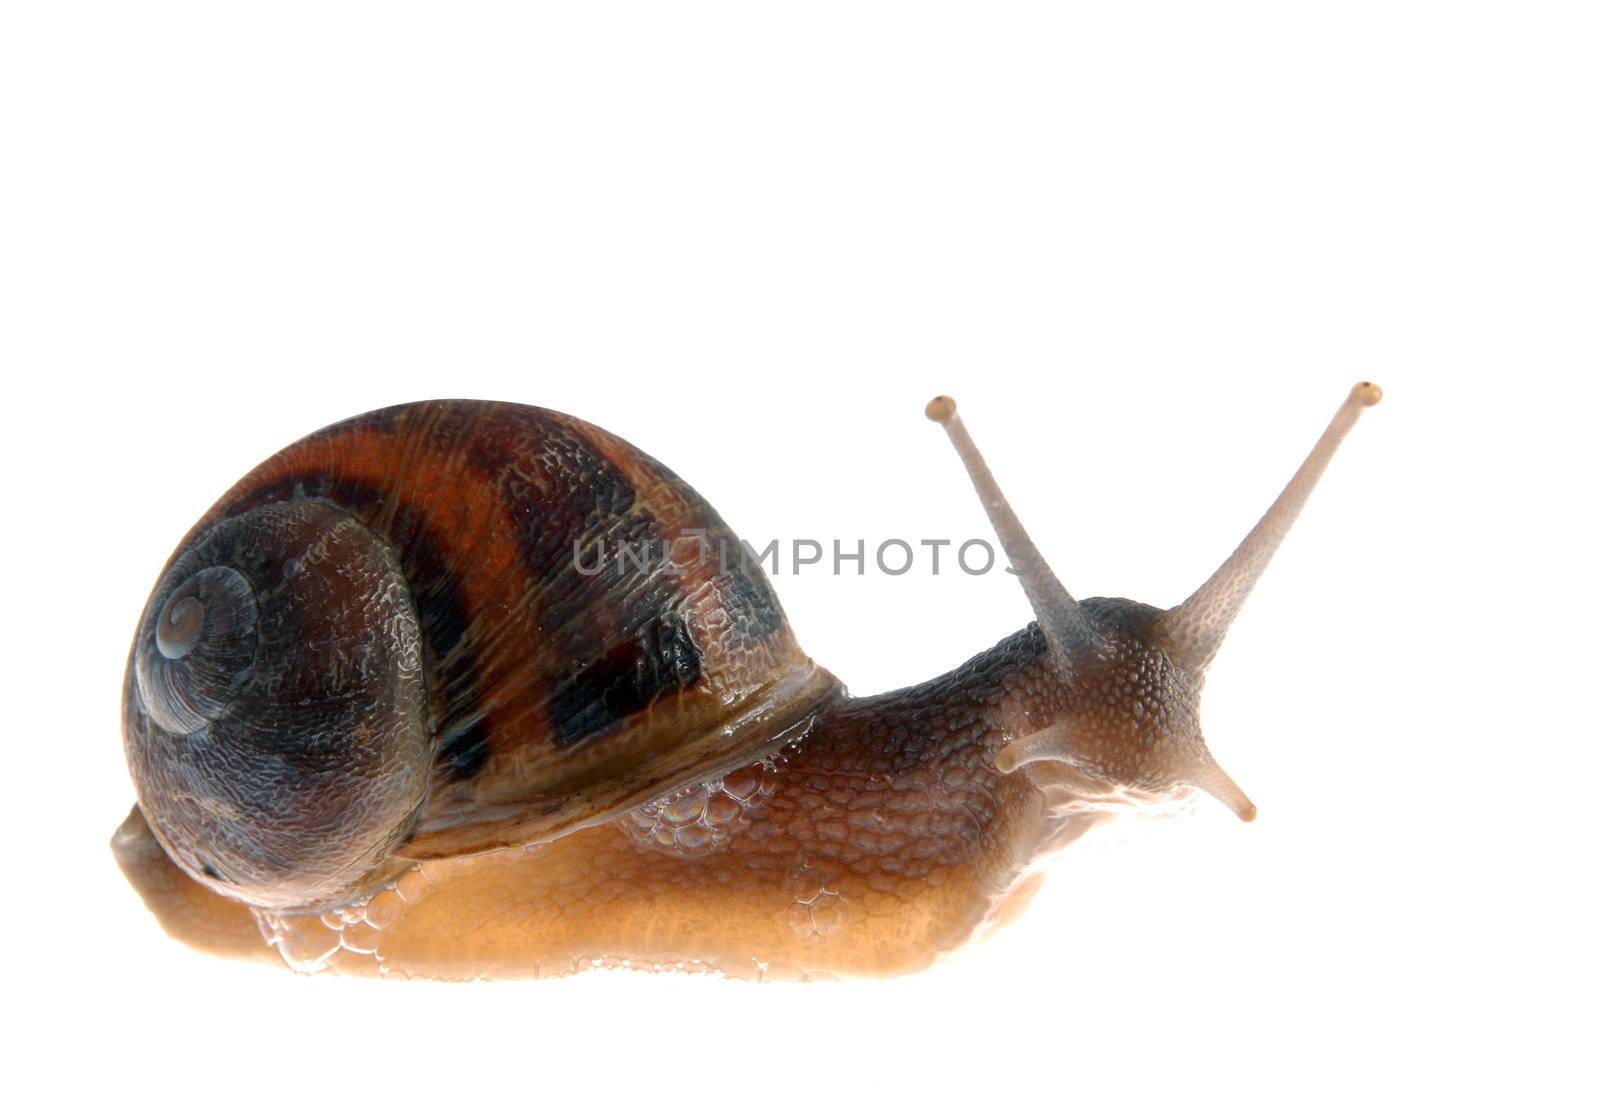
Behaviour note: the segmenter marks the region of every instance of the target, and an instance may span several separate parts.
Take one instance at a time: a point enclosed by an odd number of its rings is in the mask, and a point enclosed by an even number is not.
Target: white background
[[[1595,755],[1594,423],[1597,359],[1597,38],[1592,5],[1542,3],[1059,3],[89,4],[9,3],[0,17],[0,354],[5,380],[5,927],[6,1080],[132,1096],[354,1100],[1137,1100],[1520,1095],[1535,1100],[1594,1099]],[[319,980],[208,959],[165,940],[118,873],[105,843],[131,801],[116,722],[126,644],[155,573],[182,532],[237,476],[300,434],[366,408],[437,395],[491,397],[549,405],[606,425],[678,469],[749,539],[988,536],[977,502],[922,402],[952,392],[1015,504],[1069,589],[1173,604],[1203,579],[1255,520],[1356,378],[1389,393],[1356,429],[1212,670],[1204,716],[1213,750],[1263,811],[1245,826],[1218,807],[1070,850],[1021,922],[918,977],[808,986],[601,974],[564,982],[457,986]],[[920,680],[960,662],[1030,617],[1008,577],[785,575],[775,583],[805,647],[862,693]]]

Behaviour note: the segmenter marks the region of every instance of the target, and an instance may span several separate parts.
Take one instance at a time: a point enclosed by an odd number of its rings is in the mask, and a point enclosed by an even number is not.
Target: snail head
[[[1246,822],[1255,818],[1256,807],[1210,755],[1199,720],[1199,701],[1205,673],[1248,595],[1283,540],[1337,448],[1365,408],[1380,401],[1378,386],[1364,381],[1354,387],[1313,449],[1271,507],[1223,565],[1187,600],[1166,610],[1125,599],[1075,599],[1056,579],[1007,502],[948,397],[937,397],[927,405],[927,416],[944,427],[965,466],[1034,611],[1046,643],[1051,671],[1064,687],[1068,710],[1043,728],[1014,739],[996,757],[996,767],[1007,773],[1039,761],[1060,761],[1107,783],[1148,790],[1193,786],[1215,796]]]

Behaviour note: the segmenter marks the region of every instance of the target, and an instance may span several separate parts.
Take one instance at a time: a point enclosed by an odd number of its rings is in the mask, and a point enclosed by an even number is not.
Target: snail
[[[1197,715],[1203,678],[1227,630],[1347,431],[1382,392],[1358,383],[1282,494],[1228,560],[1190,598],[1167,610],[1124,599],[1073,597],[1052,574],[998,488],[949,397],[927,404],[964,464],[1037,620],[947,674],[908,689],[857,699],[801,650],[759,562],[704,553],[741,545],[713,508],[667,468],[603,429],[549,409],[481,401],[428,401],[374,411],[317,431],[260,464],[199,519],[162,571],[137,626],[124,681],[122,735],[138,802],[112,840],[123,870],[168,933],[204,951],[341,973],[456,978],[560,975],[602,963],[775,977],[916,971],[1016,908],[1035,883],[1030,866],[1112,811],[1207,792],[1248,822],[1257,809],[1208,752]],[[604,547],[662,550],[654,560],[583,556]]]

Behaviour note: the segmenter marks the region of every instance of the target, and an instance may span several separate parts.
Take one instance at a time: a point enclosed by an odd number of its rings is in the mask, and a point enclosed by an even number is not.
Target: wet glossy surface
[[[389,407],[334,424],[288,446],[241,479],[191,530],[162,573],[137,630],[124,689],[124,740],[139,802],[179,865],[220,893],[279,910],[340,903],[396,877],[407,861],[443,858],[550,837],[611,818],[670,789],[771,753],[816,706],[838,694],[836,681],[801,652],[759,567],[701,552],[738,542],[709,504],[665,467],[607,431],[561,413],[519,404],[443,400]]]

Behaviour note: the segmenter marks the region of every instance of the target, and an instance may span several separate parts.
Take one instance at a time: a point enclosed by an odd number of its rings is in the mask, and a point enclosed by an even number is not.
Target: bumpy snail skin
[[[928,405],[959,453],[1039,619],[950,674],[902,691],[855,700],[800,651],[759,568],[702,557],[619,573],[578,571],[576,548],[691,535],[699,548],[737,542],[712,509],[661,465],[594,427],[548,411],[500,404],[430,403],[376,412],[315,434],[261,465],[202,519],[163,573],[138,629],[125,690],[124,738],[140,801],[112,841],[124,871],[169,933],[207,952],[282,961],[302,971],[453,978],[554,976],[602,963],[711,970],[752,977],[896,973],[919,968],[1015,910],[1037,883],[1028,866],[1113,812],[1206,790],[1248,821],[1256,808],[1207,751],[1197,712],[1205,672],[1223,636],[1344,435],[1380,392],[1359,384],[1263,521],[1193,597],[1168,611],[1123,599],[1074,599],[1046,568],[946,397]]]

